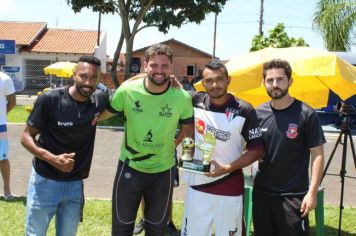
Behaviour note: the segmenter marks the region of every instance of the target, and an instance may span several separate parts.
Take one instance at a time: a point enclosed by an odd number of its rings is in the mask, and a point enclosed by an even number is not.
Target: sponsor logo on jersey
[[[73,126],[73,122],[67,122],[57,121],[57,125],[63,127]]]
[[[138,100],[134,102],[135,107],[132,108],[133,113],[134,112],[138,112],[136,113],[140,112],[143,112],[143,110],[140,104],[140,101]]]
[[[135,145],[139,147],[151,149],[154,148],[163,148],[164,146],[164,144],[162,143],[156,143],[152,141],[154,140],[150,139],[147,139],[147,137],[142,141],[138,141],[140,140],[134,139],[134,141]],[[149,140],[151,141],[148,141]]]
[[[215,127],[208,125],[207,124],[206,131],[207,132],[213,134],[217,140],[219,140],[225,142],[230,139],[231,135],[231,133],[223,130],[216,129]]]
[[[225,110],[225,112],[228,122],[232,121],[239,113],[240,112],[236,109],[227,107]]]
[[[146,136],[143,141],[148,142],[152,142],[152,136],[153,138],[152,130],[149,130],[146,135]]]
[[[251,140],[262,136],[262,134],[260,128],[258,127],[259,128],[254,128],[249,130],[249,140]]]
[[[286,132],[287,137],[291,139],[295,139],[298,135],[298,126],[295,124],[289,124],[288,129]]]
[[[205,131],[205,128],[206,126],[204,121],[198,118],[196,118],[195,121],[195,125],[197,132],[203,135],[204,135]]]
[[[159,116],[166,117],[172,117],[172,111],[171,113],[172,108],[169,108],[167,103],[164,107],[161,107],[162,110],[163,111],[159,112]]]

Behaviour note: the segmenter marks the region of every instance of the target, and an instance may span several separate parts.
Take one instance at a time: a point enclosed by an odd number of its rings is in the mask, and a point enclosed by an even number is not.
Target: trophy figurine
[[[207,134],[204,134],[204,140],[202,144],[195,144],[195,145],[198,149],[202,150],[203,154],[202,160],[197,159],[193,159],[191,156],[191,151],[194,146],[194,141],[190,138],[184,138],[182,142],[183,150],[182,156],[180,158],[179,162],[179,166],[184,170],[202,174],[206,173],[210,171],[210,160],[213,153],[215,149],[216,144],[216,140],[214,135],[209,133],[205,133]]]
[[[201,144],[196,144],[196,147],[201,150],[202,150],[203,154],[203,159],[202,163],[203,167],[203,172],[209,172],[210,170],[210,163],[211,157],[215,149],[216,143],[216,139],[214,135],[210,133],[205,133],[204,136],[204,142]]]
[[[193,160],[192,156],[191,155],[192,148],[194,147],[194,140],[192,138],[188,137],[187,137],[183,139],[182,144],[182,152],[183,152],[179,162],[181,166],[182,162],[188,161],[186,162],[192,162]]]

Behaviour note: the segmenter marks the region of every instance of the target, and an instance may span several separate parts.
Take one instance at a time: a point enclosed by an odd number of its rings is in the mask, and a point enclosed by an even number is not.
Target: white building
[[[14,22],[0,21],[0,70],[10,75],[13,80],[17,92],[25,90],[40,90],[52,84],[63,83],[63,79],[44,74],[43,68],[57,61],[68,61],[77,62],[80,56],[85,55],[93,55],[99,58],[102,63],[102,73],[106,72],[106,58],[107,39],[106,32],[100,32],[100,37],[98,41],[98,31],[66,29],[55,29],[47,28],[47,24],[43,22]],[[96,44],[99,40],[99,46]]]

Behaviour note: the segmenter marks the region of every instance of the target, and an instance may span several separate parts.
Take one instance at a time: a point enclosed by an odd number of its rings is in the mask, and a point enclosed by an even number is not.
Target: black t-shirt
[[[254,190],[258,192],[273,195],[283,195],[304,194],[308,191],[309,183],[308,171],[310,156],[309,148],[315,147],[326,142],[317,114],[313,109],[301,101],[295,100],[288,108],[281,110],[277,110],[272,108],[269,101],[256,109],[258,119],[265,144],[265,153],[259,165],[259,169],[256,176],[254,184]]]
[[[68,173],[63,172],[36,157],[33,159],[33,165],[37,173],[48,178],[58,180],[69,181],[83,179],[88,177],[92,159],[96,129],[96,124],[93,119],[108,105],[108,97],[99,90],[96,91],[88,101],[84,102],[75,101],[68,93],[69,87],[50,90],[37,98],[32,112],[28,118],[27,124],[39,130],[40,132],[38,140],[39,144],[45,149],[56,155],[66,153],[70,153],[75,152],[75,165],[73,170]]]

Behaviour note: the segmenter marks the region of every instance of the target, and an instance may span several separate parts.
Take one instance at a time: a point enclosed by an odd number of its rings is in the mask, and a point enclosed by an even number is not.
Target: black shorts
[[[137,213],[141,199],[144,198],[145,202],[145,229],[146,235],[152,235],[156,236],[165,235],[170,202],[171,202],[173,187],[173,171],[174,167],[166,171],[155,173],[146,173],[138,171],[130,167],[126,163],[119,161],[118,167],[114,183],[113,191],[112,212],[112,235],[128,236],[132,234]]]
[[[254,190],[253,195],[253,212],[254,234],[256,236],[305,236],[309,235],[309,225],[308,216],[304,217],[301,217],[300,207],[303,199],[305,195],[283,196],[274,196],[257,193]]]

